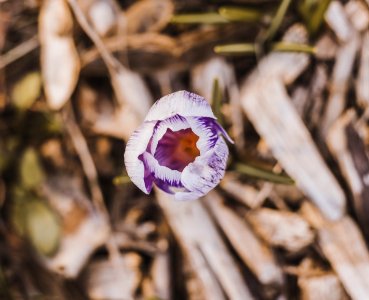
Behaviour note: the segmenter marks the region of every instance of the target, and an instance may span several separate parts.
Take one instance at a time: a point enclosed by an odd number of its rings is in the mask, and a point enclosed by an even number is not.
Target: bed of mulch
[[[369,1],[285,0],[182,1],[178,0],[0,0],[0,299],[94,299],[115,300],[138,299],[333,299],[369,299],[369,161],[367,153],[369,145]],[[199,200],[179,202],[158,189],[146,196],[131,182],[124,167],[123,156],[127,140],[141,122],[156,99],[179,90],[195,92],[208,100],[220,122],[235,141],[230,147],[227,171],[220,185]]]

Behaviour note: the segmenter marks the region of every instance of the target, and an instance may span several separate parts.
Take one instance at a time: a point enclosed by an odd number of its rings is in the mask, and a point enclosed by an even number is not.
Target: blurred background
[[[324,0],[233,0],[229,1],[177,0],[0,0],[0,299],[94,299],[115,300],[138,299],[329,299],[369,299],[369,161],[367,153],[369,144],[369,0],[334,1]],[[175,202],[171,196],[158,191],[146,196],[132,184],[124,168],[123,156],[126,142],[131,134],[141,123],[154,101],[165,95],[180,90],[187,90],[203,96],[209,101],[219,121],[235,141],[230,150],[226,175],[217,188],[201,199],[189,202]]]

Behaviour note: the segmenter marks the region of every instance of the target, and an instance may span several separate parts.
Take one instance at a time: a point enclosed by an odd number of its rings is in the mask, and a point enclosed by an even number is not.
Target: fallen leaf
[[[41,58],[42,74],[47,102],[51,109],[59,109],[67,102],[75,88],[79,75],[80,67],[80,63],[76,47],[72,36],[73,20],[72,15],[65,1],[63,0],[47,0],[43,2],[39,18],[39,33],[41,49]]]
[[[31,72],[26,75],[15,84],[12,90],[11,94],[11,98],[13,105],[17,108],[21,110],[25,110],[31,107],[34,102],[38,99],[41,93],[41,78],[39,72]]]
[[[33,245],[40,253],[48,256],[54,254],[58,247],[60,243],[60,235],[61,231],[59,222],[58,217],[54,211],[44,202],[39,200],[34,200],[27,203],[26,207],[27,213],[26,211],[25,229],[27,236],[30,240]]]
[[[39,158],[34,148],[28,148],[24,153],[21,159],[20,166],[20,173],[22,186],[27,189],[37,188],[42,182],[44,178],[44,172],[40,163]]]

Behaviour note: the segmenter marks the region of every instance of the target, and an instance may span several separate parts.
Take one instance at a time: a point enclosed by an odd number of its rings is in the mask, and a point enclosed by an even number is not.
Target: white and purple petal
[[[223,177],[225,172],[227,158],[229,153],[228,148],[223,138],[219,137],[213,148],[203,155],[199,156],[182,171],[181,178],[181,182],[188,192],[178,192],[174,195],[177,200],[194,200],[206,194],[218,184]]]
[[[158,143],[163,137],[167,131],[169,129],[173,131],[177,131],[185,129],[190,128],[190,126],[188,122],[187,122],[185,118],[178,115],[174,115],[174,116],[162,121],[159,121],[155,127],[150,147],[150,151],[153,155],[155,153]]]
[[[156,179],[161,181],[166,184],[172,187],[183,187],[182,183],[181,182],[181,172],[177,171],[178,170],[173,170],[165,166],[160,165],[158,161],[156,159],[151,153],[146,152],[142,155],[145,166],[146,169],[151,173],[154,178],[154,180]]]
[[[226,139],[226,140],[232,144],[234,144],[234,143],[233,139],[229,136],[225,129],[215,120],[215,122],[214,122],[216,127],[217,127],[219,133],[221,133]]]
[[[132,181],[144,192],[148,194],[151,190],[152,186],[152,180],[150,181],[150,175],[145,169],[143,162],[139,157],[145,152],[152,137],[153,131],[155,126],[157,122],[144,122],[132,135],[129,140],[127,144],[124,156],[124,159],[127,172]]]
[[[218,132],[219,132],[218,128],[215,124],[216,120],[206,117],[187,117],[186,120],[190,125],[193,132],[198,136],[199,136],[199,140],[197,141],[196,145],[200,152],[200,156],[204,154],[214,147],[217,141],[219,136]]]
[[[195,134],[199,136],[199,139],[196,145],[197,145],[201,155],[212,149],[217,141],[220,134],[224,135],[229,142],[234,143],[227,133],[219,123],[215,120],[211,118],[205,117],[186,117],[187,122],[190,124],[191,128]]]
[[[196,94],[185,91],[180,91],[167,95],[156,101],[149,111],[144,121],[153,121],[164,120],[168,118],[172,117],[178,114],[179,115],[184,117],[191,116],[215,118],[210,106],[206,100],[202,97]]]

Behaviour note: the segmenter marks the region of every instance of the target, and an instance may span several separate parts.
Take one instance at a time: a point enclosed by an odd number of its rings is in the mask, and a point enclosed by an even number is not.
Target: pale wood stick
[[[369,106],[369,83],[368,85],[369,79],[369,30],[367,30],[364,35],[362,44],[360,60],[359,66],[358,77],[356,83],[356,94],[357,98],[356,99],[358,104],[365,108]]]
[[[251,74],[243,85],[241,92],[241,99],[244,110],[258,132],[264,138],[274,155],[279,161],[281,165],[295,181],[297,186],[316,203],[326,216],[332,219],[336,219],[342,216],[345,210],[345,195],[323,160],[309,132],[296,111],[286,90],[285,85],[292,82],[306,67],[308,63],[308,55],[303,53],[272,53],[261,61],[258,68]],[[293,27],[286,35],[285,41],[304,42],[305,37],[300,27]]]
[[[247,223],[231,209],[226,207],[222,202],[221,196],[217,192],[213,191],[203,198],[206,204],[206,205],[214,216],[217,222],[222,229],[232,245],[241,258],[254,274],[259,281],[268,288],[272,290],[272,286],[281,286],[283,281],[282,271],[276,261],[271,251],[255,234]]]
[[[351,190],[354,201],[354,209],[360,225],[362,226],[364,234],[369,235],[369,221],[368,217],[369,207],[368,203],[369,197],[369,179],[368,175],[369,167],[369,160],[364,142],[360,137],[354,125],[357,118],[355,112],[352,110],[348,110],[345,114],[336,121],[331,128],[328,134],[327,142],[330,150],[338,162],[340,168]],[[357,127],[367,127],[359,122]]]
[[[302,214],[318,232],[318,243],[325,256],[331,264],[333,268],[338,275],[343,285],[351,298],[357,300],[366,299],[369,294],[369,253],[362,235],[356,224],[351,218],[347,216],[336,222],[328,222],[312,204],[305,202],[301,210]]]
[[[156,197],[166,216],[175,236],[185,253],[192,267],[201,281],[206,299],[226,299],[225,295],[223,295],[222,288],[229,299],[241,299],[239,300],[253,299],[231,255],[228,251],[219,233],[216,229],[213,222],[203,205],[200,201],[182,202],[174,201],[173,196],[156,189]]]
[[[346,42],[350,39],[353,32],[352,26],[347,16],[343,6],[340,1],[332,1],[329,6],[325,14],[325,19],[328,25],[334,32],[338,38],[342,42]]]
[[[329,96],[322,123],[319,129],[323,137],[325,137],[330,127],[338,118],[342,113],[346,104],[346,95],[349,87],[350,79],[352,76],[352,71],[356,55],[360,44],[358,35],[354,31],[349,40],[339,48],[336,55],[336,59],[329,88]]]

